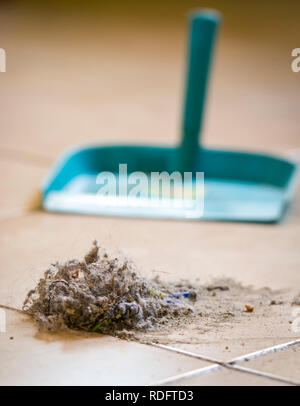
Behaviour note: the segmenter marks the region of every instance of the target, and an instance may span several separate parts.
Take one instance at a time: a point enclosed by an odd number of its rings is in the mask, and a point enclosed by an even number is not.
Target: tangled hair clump
[[[62,263],[58,262],[50,266],[35,288],[28,293],[22,308],[37,321],[41,328],[49,330],[56,330],[67,328],[118,335],[119,331],[132,329],[141,330],[147,330],[159,324],[163,324],[170,318],[191,313],[192,309],[186,300],[170,299],[170,292],[160,283],[158,278],[150,281],[140,276],[133,262],[125,258],[109,258],[108,254],[94,241],[93,246],[82,261],[75,259]]]

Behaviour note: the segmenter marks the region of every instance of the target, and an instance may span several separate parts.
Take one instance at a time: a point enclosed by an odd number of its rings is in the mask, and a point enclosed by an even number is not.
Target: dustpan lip
[[[168,144],[160,145],[145,143],[146,144],[118,143],[87,143],[70,146],[62,152],[54,163],[51,169],[53,169],[57,166],[62,162],[64,162],[72,156],[72,155],[93,149],[106,148],[146,148],[171,150],[175,150],[180,148],[180,144],[170,145]],[[245,149],[241,149],[234,147],[221,147],[219,148],[199,145],[199,152],[203,151],[204,152],[228,153],[241,155],[248,156],[253,156],[276,159],[282,162],[288,163],[296,167],[300,165],[292,159],[288,159],[287,157],[276,152],[261,151]]]
[[[286,163],[290,164],[294,166],[299,166],[296,162],[291,159],[288,159],[287,157],[276,152],[260,151],[249,149],[241,149],[234,147],[230,147],[212,148],[204,146],[202,147],[201,145],[200,149],[201,149],[208,152],[217,152],[233,154],[248,156],[253,157],[269,158]]]
[[[180,150],[180,145],[166,145],[144,144],[139,144],[125,143],[121,144],[115,143],[116,144],[108,143],[90,143],[88,144],[76,145],[68,148],[59,156],[42,182],[41,189],[43,196],[46,196],[47,192],[51,189],[51,184],[62,170],[65,164],[74,156],[83,152],[88,152],[89,150],[102,149],[111,149],[118,148],[131,149],[133,148],[138,150],[146,148],[154,150],[164,150],[166,153],[171,152],[175,152]],[[289,165],[292,173],[288,180],[285,188],[290,198],[292,196],[299,174],[299,164],[296,162],[285,157],[272,153],[268,153],[253,151],[228,148],[209,148],[206,146],[199,146],[199,155],[212,153],[215,154],[226,154],[234,156],[254,158],[254,157],[268,159],[276,161],[276,162]]]
[[[134,148],[138,149],[143,148],[147,148],[155,150],[163,150],[173,152],[180,149],[180,145],[170,145],[142,144],[122,143],[124,144],[114,143],[116,144],[108,143],[90,143],[86,144],[81,144],[69,147],[61,153],[50,169],[43,181],[41,187],[42,192],[45,193],[49,188],[52,182],[68,160],[77,154],[91,150],[97,149],[116,148]],[[254,150],[243,150],[236,148],[210,148],[206,146],[199,146],[199,153],[221,153],[230,154],[248,157],[257,157],[273,159],[279,162],[289,164],[295,172],[299,172],[299,164],[291,159],[285,157],[275,153],[258,152]]]

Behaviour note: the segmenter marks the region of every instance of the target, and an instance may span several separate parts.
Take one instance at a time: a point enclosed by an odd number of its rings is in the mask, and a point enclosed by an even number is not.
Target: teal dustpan
[[[207,149],[199,145],[199,136],[201,129],[208,76],[214,41],[220,17],[217,12],[205,10],[191,14],[190,26],[189,59],[181,145],[172,147],[116,145],[112,146],[91,145],[69,150],[58,161],[45,181],[42,188],[43,207],[49,211],[71,213],[172,218],[263,222],[276,222],[282,217],[293,194],[298,170],[295,163],[276,157],[246,152]],[[124,174],[120,175],[120,164],[126,164],[127,174],[143,173],[148,178],[152,172],[178,173],[183,174],[190,171],[193,175],[191,182],[194,191],[196,172],[204,172],[204,188],[200,194],[191,193],[188,199],[180,200],[176,194],[166,196],[160,191],[153,197],[151,187],[135,196],[126,194],[120,190],[125,181]],[[99,173],[107,174],[107,183],[113,173],[118,184],[117,194],[99,194]]]

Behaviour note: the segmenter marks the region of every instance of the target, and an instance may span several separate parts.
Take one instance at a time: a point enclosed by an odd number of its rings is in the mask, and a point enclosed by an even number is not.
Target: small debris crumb
[[[13,340],[15,338],[12,336],[8,338],[11,340]]]
[[[246,312],[250,313],[254,311],[254,306],[246,304],[245,307],[244,313],[245,312]]]
[[[270,301],[270,305],[280,305],[284,303],[282,300],[274,300],[276,299]]]
[[[294,298],[291,304],[294,305],[300,305],[300,292],[299,295],[295,297]]]
[[[209,291],[219,290],[222,291],[228,291],[229,289],[229,287],[224,285],[217,285],[213,286],[208,286],[207,289]]]
[[[197,298],[197,292],[195,290],[191,290],[190,292],[190,296],[189,296],[191,300],[196,300]]]

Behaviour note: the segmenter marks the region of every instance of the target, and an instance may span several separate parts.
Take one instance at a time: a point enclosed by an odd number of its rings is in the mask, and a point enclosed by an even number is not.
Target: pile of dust
[[[298,298],[292,299],[291,292],[272,291],[268,288],[255,289],[241,284],[231,279],[218,279],[206,285],[183,279],[179,281],[163,281],[158,277],[147,279],[140,275],[135,264],[126,258],[109,256],[96,242],[83,260],[74,259],[66,262],[52,264],[34,289],[29,292],[24,302],[23,310],[37,322],[41,330],[52,331],[71,329],[108,334],[123,338],[136,340],[146,343],[200,343],[204,337],[214,340],[227,329],[231,332],[234,325],[249,323],[253,326],[261,326],[262,321],[273,329],[274,319],[287,323],[285,329],[289,327],[288,323],[291,304],[298,304]]]
[[[140,276],[134,263],[125,258],[110,258],[105,250],[99,247],[95,240],[93,246],[83,260],[72,259],[66,262],[53,264],[45,271],[36,288],[29,292],[23,304],[23,310],[34,318],[42,329],[53,331],[68,328],[102,333],[126,337],[129,330],[143,331],[166,324],[169,320],[187,315],[193,312],[191,304],[195,295],[189,292],[189,299],[182,295],[177,295],[175,286],[171,289],[160,282],[159,278],[148,280]]]

